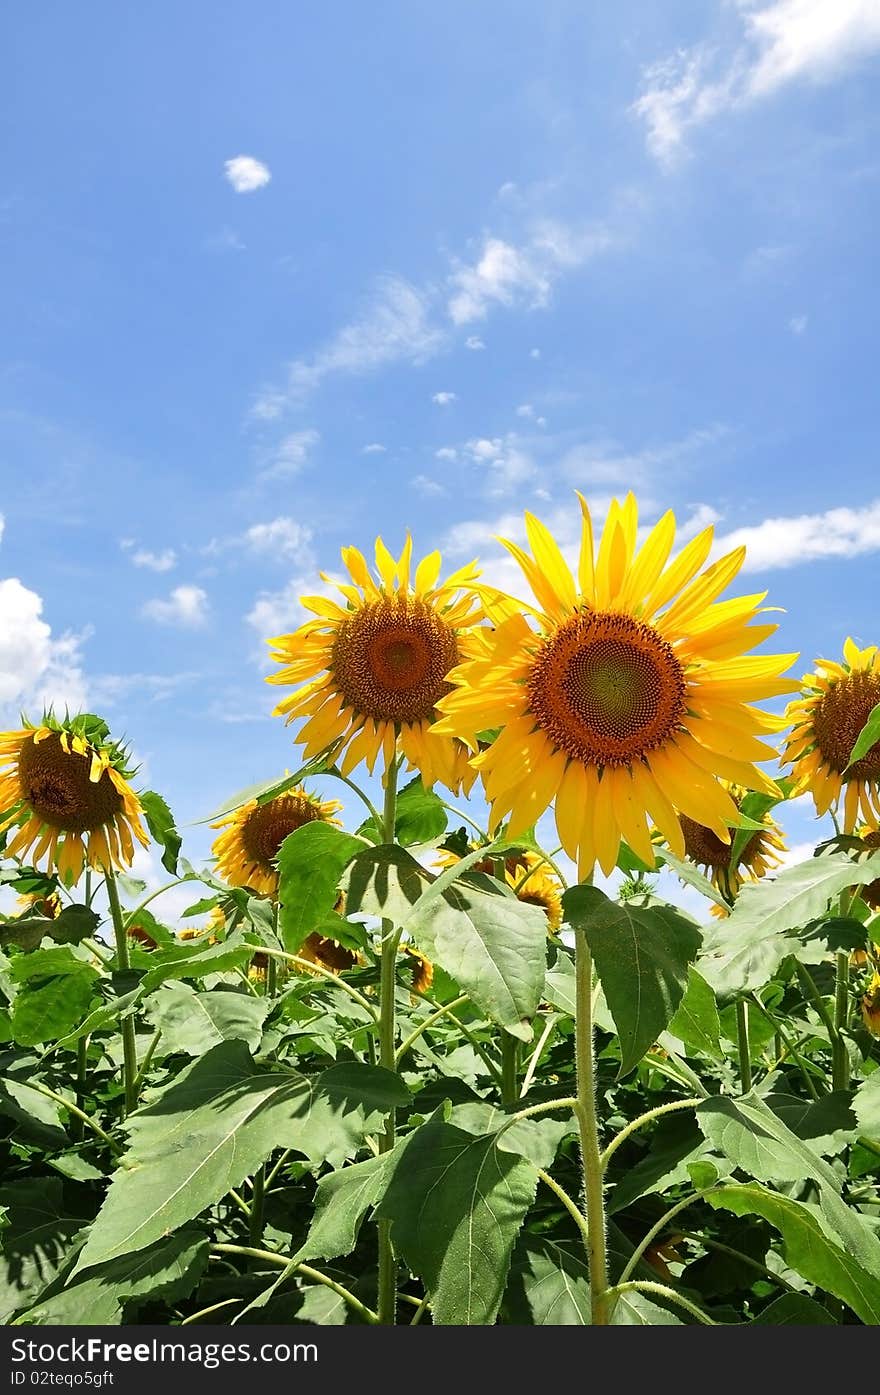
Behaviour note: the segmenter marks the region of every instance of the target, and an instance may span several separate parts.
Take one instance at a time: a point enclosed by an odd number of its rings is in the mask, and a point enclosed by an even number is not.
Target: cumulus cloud
[[[382,444],[378,442],[373,442],[363,447],[362,453],[366,455],[377,454],[381,454],[386,452],[386,447]]]
[[[243,539],[244,544],[252,550],[257,552],[290,557],[311,554],[310,543],[313,535],[310,529],[287,516],[280,516],[270,521],[253,525],[246,530]]]
[[[737,32],[726,44],[701,43],[650,66],[645,72],[643,89],[632,110],[644,122],[648,147],[661,163],[672,164],[681,153],[687,132],[725,111],[767,98],[792,81],[829,82],[880,50],[880,8],[875,0],[776,0],[759,8],[740,2],[736,19]]]
[[[446,488],[439,482],[423,474],[414,477],[411,482],[412,487],[425,497],[438,497],[445,496],[447,492]]]
[[[270,182],[271,172],[266,164],[249,155],[240,155],[224,161],[225,177],[236,193],[249,193],[262,188]]]
[[[756,525],[740,528],[717,539],[715,550],[719,555],[743,544],[747,550],[743,570],[747,572],[784,568],[827,558],[847,558],[880,551],[880,498],[860,509],[845,507],[834,508],[822,513],[768,518]]]
[[[148,549],[138,549],[131,552],[130,559],[133,565],[140,568],[146,568],[159,573],[163,573],[173,569],[177,561],[177,556],[175,550],[169,548],[159,552],[155,552]]]
[[[457,393],[450,391],[438,391],[432,395],[431,400],[434,404],[441,406],[447,406],[454,402],[457,398]]]
[[[207,593],[200,587],[193,585],[182,585],[173,589],[167,598],[157,598],[146,602],[142,608],[142,616],[161,624],[186,628],[199,628],[207,622],[209,608]]]
[[[465,348],[471,351],[481,351],[485,349],[485,344],[481,337],[476,335],[469,335],[465,341]]]
[[[0,708],[10,717],[22,708],[38,712],[47,705],[78,710],[85,706],[87,689],[81,658],[82,637],[69,633],[54,637],[50,626],[42,617],[44,600],[17,578],[0,579]]]

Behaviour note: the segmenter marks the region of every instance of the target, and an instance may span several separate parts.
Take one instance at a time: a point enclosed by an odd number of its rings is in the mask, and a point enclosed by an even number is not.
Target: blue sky
[[[648,522],[671,504],[686,530],[705,520],[750,545],[748,585],[785,609],[779,647],[803,652],[797,673],[850,634],[876,641],[880,507],[876,452],[879,0],[774,0],[589,6],[570,0],[294,5],[283,3],[73,7],[55,0],[7,14],[0,211],[0,512],[0,706],[6,719],[51,697],[95,707],[132,740],[148,783],[166,793],[182,824],[204,815],[233,790],[297,764],[289,733],[270,713],[262,637],[299,623],[297,598],[351,541],[367,548],[379,530],[394,548],[409,526],[421,553],[441,544],[457,564],[478,552],[495,575],[505,575],[490,537],[532,508],[572,540],[576,486],[595,502],[634,487]],[[814,831],[802,807],[789,831],[796,844]],[[187,833],[192,855],[207,851],[204,829]]]

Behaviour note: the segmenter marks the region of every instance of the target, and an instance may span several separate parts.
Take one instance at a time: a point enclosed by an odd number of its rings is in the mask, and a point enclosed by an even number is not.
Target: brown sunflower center
[[[880,700],[880,674],[867,671],[853,671],[834,682],[813,706],[812,721],[817,746],[828,765],[838,774],[847,769],[853,747],[871,712]],[[849,779],[871,780],[880,778],[880,740],[846,772]]]
[[[242,827],[242,843],[249,858],[267,871],[274,871],[274,860],[283,841],[292,832],[305,824],[324,818],[318,804],[301,795],[283,795],[255,808],[246,819]]]
[[[445,677],[460,659],[455,633],[431,606],[420,600],[407,597],[392,597],[368,603],[341,621],[333,646],[331,667],[343,700],[360,715],[379,721],[411,723],[434,719],[436,703],[451,689]]]
[[[681,814],[679,820],[684,838],[686,855],[695,863],[714,869],[729,869],[733,843],[726,844],[710,829]],[[750,837],[741,850],[737,860],[737,867],[749,867],[753,856],[760,843],[762,834],[757,830]]]
[[[65,833],[84,833],[111,823],[123,806],[123,800],[106,770],[95,783],[90,781],[91,757],[63,749],[59,734],[54,733],[37,743],[32,737],[22,745],[18,768],[19,782],[24,800],[44,823]]]
[[[668,741],[685,712],[685,682],[683,670],[671,646],[652,627],[626,615],[584,611],[565,621],[537,655],[528,683],[530,709],[536,721],[557,747],[584,763],[598,766],[627,764]]]

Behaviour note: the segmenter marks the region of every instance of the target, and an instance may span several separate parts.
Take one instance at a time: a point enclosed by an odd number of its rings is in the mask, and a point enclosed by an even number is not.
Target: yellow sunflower
[[[410,961],[411,973],[411,986],[413,994],[424,994],[429,992],[432,986],[434,978],[434,965],[427,957],[412,944],[406,943],[400,946],[404,954]]]
[[[792,766],[796,794],[810,790],[818,815],[823,815],[843,798],[844,832],[851,833],[860,815],[871,828],[880,828],[880,741],[876,742],[853,766],[849,765],[852,749],[873,708],[880,702],[880,653],[875,645],[860,650],[849,637],[843,647],[844,663],[818,659],[815,673],[804,675],[802,696],[789,704],[786,714],[793,728],[786,741],[783,759]]]
[[[298,953],[299,957],[314,963],[337,974],[354,966],[358,961],[357,954],[345,946],[332,939],[315,932],[307,937]]]
[[[863,901],[874,911],[880,911],[880,877],[870,883],[861,887],[859,892]],[[880,830],[863,826],[858,829],[857,835],[861,840],[865,849],[869,854],[875,852],[880,846]]]
[[[247,887],[264,896],[275,897],[278,889],[278,872],[274,862],[281,844],[288,835],[303,825],[316,821],[338,823],[334,816],[342,807],[338,801],[322,801],[307,794],[301,786],[262,804],[253,799],[211,827],[224,829],[214,842],[212,851],[217,861],[217,872],[229,885]]]
[[[31,914],[50,919],[57,919],[62,909],[60,897],[57,892],[52,892],[47,895],[41,892],[23,894],[17,897],[16,906],[22,916]]]
[[[275,707],[273,715],[284,715],[288,723],[305,718],[296,738],[307,760],[332,746],[346,775],[363,759],[371,772],[381,751],[387,764],[399,748],[411,768],[419,770],[426,786],[438,781],[451,789],[469,788],[475,777],[469,766],[467,749],[458,741],[431,730],[439,700],[449,691],[448,672],[475,651],[471,635],[483,616],[473,586],[479,574],[472,563],[439,582],[441,556],[435,551],[418,564],[411,580],[411,541],[410,537],[396,561],[379,538],[375,544],[376,578],[362,555],[354,546],[341,551],[353,584],[335,583],[342,595],[342,604],[323,596],[304,597],[301,604],[315,615],[295,632],[270,640],[272,658],[284,667],[266,681],[298,689]]]
[[[548,933],[555,934],[561,925],[563,917],[562,904],[563,886],[546,861],[536,854],[523,850],[504,859],[504,875],[506,884],[515,892],[520,901],[542,907],[545,911],[548,923]],[[496,874],[495,860],[487,857],[472,865],[471,869],[492,876]],[[453,866],[461,860],[456,854],[445,850],[438,854],[437,865],[443,869]]]
[[[521,603],[485,594],[485,608],[494,629],[485,635],[481,653],[448,675],[456,689],[437,703],[444,715],[434,730],[474,743],[480,729],[504,727],[497,739],[474,758],[492,807],[492,828],[507,817],[512,838],[535,824],[554,799],[560,842],[586,876],[597,861],[607,874],[616,863],[621,836],[649,866],[654,860],[646,814],[681,856],[685,845],[677,814],[684,813],[728,843],[737,808],[718,777],[777,795],[776,785],[753,765],[776,755],[758,736],[780,729],[781,721],[749,705],[797,686],[779,676],[797,656],[750,657],[748,653],[775,631],[775,624],[751,625],[766,593],[718,601],[739,570],[746,551],[741,547],[704,568],[712,545],[712,529],[699,533],[668,566],[676,526],[672,512],[666,513],[637,550],[637,506],[631,493],[622,504],[613,500],[597,551],[589,508],[581,497],[582,535],[576,579],[547,528],[527,513],[526,528],[532,556],[513,542],[504,542],[522,569],[538,603],[528,619]]]
[[[679,818],[686,854],[691,861],[704,868],[714,886],[731,902],[735,901],[744,882],[758,880],[770,870],[779,867],[787,849],[782,830],[768,811],[762,817],[763,829],[752,831],[740,851],[735,868],[731,866],[732,843],[737,829],[731,828],[730,842],[722,842],[713,830],[684,815]],[[747,792],[740,786],[722,781],[728,790],[738,811]],[[712,906],[713,914],[724,915],[720,906]]]
[[[875,971],[869,983],[867,990],[861,1000],[861,1011],[864,1024],[869,1033],[876,1037],[880,1037],[880,972]]]
[[[41,724],[0,734],[0,831],[16,829],[5,850],[8,856],[29,860],[34,867],[42,861],[69,886],[78,880],[85,866],[101,870],[131,866],[135,839],[146,848],[149,839],[141,821],[142,807],[128,781],[131,776],[124,749],[110,739],[107,724],[90,714],[58,721],[50,711]]]

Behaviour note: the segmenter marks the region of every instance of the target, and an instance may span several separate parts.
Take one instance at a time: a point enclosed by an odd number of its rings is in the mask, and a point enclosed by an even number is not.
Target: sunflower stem
[[[585,1213],[587,1228],[586,1247],[589,1267],[592,1325],[608,1325],[608,1290],[603,1179],[596,1110],[593,1030],[593,972],[592,957],[584,931],[580,928],[575,931],[576,1017],[576,1060],[577,1098],[574,1110],[578,1123],[584,1183]]]
[[[390,920],[383,919],[381,929],[379,1044],[381,1066],[396,1073],[396,1025],[395,1006],[396,984],[396,962],[400,933]],[[384,1325],[394,1325],[396,1321],[396,1263],[391,1240],[391,1222],[381,1217],[378,1221],[378,1321]],[[386,765],[383,819],[383,835],[386,843],[394,843],[395,830],[398,762],[394,756]],[[388,1114],[384,1131],[379,1137],[379,1154],[385,1154],[394,1147],[396,1136],[395,1112],[393,1108]]]
[[[78,1038],[77,1047],[76,1098],[79,1109],[83,1111],[87,1093],[88,1049],[90,1039],[88,1035]],[[75,1115],[71,1119],[71,1134],[76,1140],[81,1140],[83,1136],[83,1126],[81,1118]]]
[[[518,1041],[506,1031],[501,1032],[501,1084],[502,1102],[506,1107],[514,1105],[518,1100],[519,1096],[518,1085]]]
[[[129,946],[114,870],[108,865],[104,870],[105,882],[114,930],[117,965],[119,971],[127,974],[130,969]],[[127,1116],[137,1105],[136,1083],[138,1072],[135,1024],[130,1015],[123,1018],[122,1024],[124,1092],[125,1104],[123,1117]]]
[[[252,1191],[250,1203],[249,1232],[250,1243],[254,1246],[259,1246],[262,1240],[264,1216],[265,1180],[265,1163],[256,1170],[252,1180]]]
[[[736,1016],[739,1060],[739,1069],[742,1092],[747,1093],[752,1087],[752,1074],[748,1030],[748,1006],[745,999],[739,999],[736,1004]]]
[[[836,1031],[832,1046],[832,1085],[834,1090],[846,1090],[849,1084],[850,1068],[846,1042],[843,1032],[848,1027],[849,1004],[849,956],[847,951],[838,951],[836,957],[835,997],[834,1023]]]

